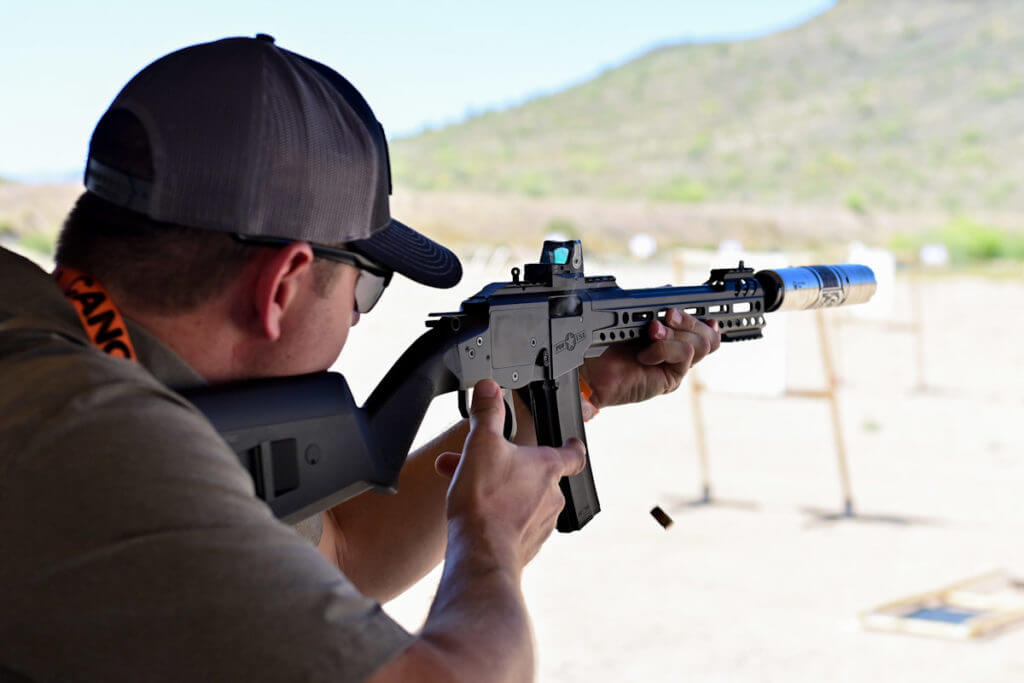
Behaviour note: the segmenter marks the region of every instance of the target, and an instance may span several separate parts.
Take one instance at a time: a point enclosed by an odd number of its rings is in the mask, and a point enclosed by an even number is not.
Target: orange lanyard
[[[124,319],[109,293],[98,280],[76,269],[61,266],[54,272],[54,276],[64,294],[73,304],[83,328],[92,344],[107,354],[134,361],[138,359]]]

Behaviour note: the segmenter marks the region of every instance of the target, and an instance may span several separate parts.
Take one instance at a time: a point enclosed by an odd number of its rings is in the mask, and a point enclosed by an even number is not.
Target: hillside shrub
[[[691,179],[685,176],[677,176],[666,184],[656,188],[652,194],[652,199],[690,203],[699,203],[707,200],[709,195],[708,189],[703,183]]]
[[[972,263],[1001,260],[1024,261],[1024,233],[1008,231],[988,225],[966,216],[961,216],[951,220],[939,229],[920,235],[896,234],[889,241],[889,248],[898,251],[918,251],[924,244],[935,243],[942,243],[948,248],[953,265],[966,265]]]
[[[1000,259],[1011,259],[1024,260],[1024,235],[1017,233],[1011,233],[979,222],[963,215],[951,221],[939,230],[935,237],[949,248],[954,263]]]
[[[867,204],[863,195],[858,192],[852,192],[847,195],[845,202],[848,209],[855,212],[862,214],[867,212]]]
[[[546,173],[536,171],[520,173],[510,178],[505,188],[510,191],[517,194],[522,194],[533,197],[542,197],[550,194],[552,184],[551,179]]]

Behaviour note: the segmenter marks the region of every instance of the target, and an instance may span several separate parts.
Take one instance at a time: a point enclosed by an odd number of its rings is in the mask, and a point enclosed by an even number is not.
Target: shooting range
[[[769,314],[764,339],[733,344],[697,367],[677,393],[644,404],[605,409],[586,426],[602,512],[582,532],[554,537],[526,572],[525,589],[535,622],[545,680],[676,680],[680,657],[700,671],[729,671],[734,680],[758,680],[765,663],[797,680],[828,679],[839,655],[856,679],[975,680],[981,651],[991,680],[1001,680],[1002,663],[1015,657],[1022,636],[1019,580],[1024,552],[1015,541],[1022,505],[1010,482],[1024,478],[1024,439],[1016,425],[1022,403],[1014,368],[1024,361],[1008,327],[982,339],[965,334],[957,312],[969,308],[986,319],[999,315],[1005,298],[1024,296],[1024,285],[967,277],[937,277],[915,265],[898,268],[892,281],[892,318],[855,318],[844,309]],[[488,281],[508,279],[511,268],[537,259],[536,250],[512,245],[466,254],[467,276],[454,291],[431,291],[398,278],[351,342],[357,363],[338,363],[361,401],[398,356],[419,333],[423,321],[409,311],[447,310]],[[813,261],[814,255],[728,250],[678,252],[658,260],[588,258],[587,273],[613,274],[624,288],[700,283],[711,265],[733,266],[740,257],[757,268]],[[411,630],[422,622],[439,578],[437,570],[385,608]],[[435,400],[417,439],[420,443],[458,419],[454,394]],[[927,349],[929,387],[921,392],[914,357],[920,347]],[[842,439],[849,479],[842,479],[837,438]],[[926,333],[917,336],[906,320],[915,320]],[[935,361],[971,356],[971,364]],[[847,515],[847,493],[855,504]]]
[[[432,289],[396,275],[373,310],[360,317],[332,371],[342,373],[360,406],[437,312],[451,312],[491,283],[520,282],[547,240],[581,241],[586,276],[612,276],[622,289],[704,285],[718,269],[772,270],[822,264],[861,264],[872,269],[878,290],[863,306],[764,313],[763,338],[729,343],[691,368],[676,391],[641,403],[604,407],[584,426],[600,512],[576,533],[554,533],[524,571],[522,588],[535,636],[538,683],[757,683],[1024,682],[1024,314],[1024,3],[1019,0],[726,0],[720,3],[324,3],[299,11],[287,4],[185,3],[172,6],[41,4],[10,9],[6,102],[0,120],[0,243],[52,272],[56,235],[79,194],[91,129],[125,81],[160,54],[227,35],[274,34],[277,45],[335,66],[364,96],[386,134],[390,215],[458,253],[464,277],[451,289]],[[381,608],[412,634],[422,628],[441,577],[441,566]],[[448,392],[431,403],[413,446],[424,444],[460,420],[458,397]],[[253,454],[258,496],[275,489],[275,437]],[[552,319],[583,316],[545,300],[530,323],[552,331]],[[288,447],[286,455],[306,471],[319,463],[319,452]],[[539,341],[536,366],[566,333]],[[482,338],[457,352],[491,359]],[[299,468],[280,476],[299,485]]]
[[[678,680],[670,673],[682,657],[702,671],[729,670],[736,680],[757,680],[766,661],[800,680],[831,676],[837,655],[860,679],[948,680],[950,669],[972,679],[977,655],[939,645],[942,639],[914,638],[912,628],[876,629],[879,620],[860,616],[904,596],[914,596],[1004,567],[1024,567],[1024,551],[1012,539],[1023,507],[1008,481],[1024,475],[1024,465],[1016,460],[1024,441],[1014,424],[1022,404],[1015,374],[1004,369],[1022,361],[1019,349],[998,331],[976,351],[955,311],[963,306],[981,307],[978,315],[995,315],[1001,306],[995,294],[1024,295],[1020,283],[990,283],[970,278],[933,278],[905,265],[892,275],[892,318],[846,319],[844,309],[770,314],[762,340],[736,343],[697,367],[679,392],[645,404],[605,409],[586,426],[602,512],[580,533],[556,536],[526,574],[527,599],[534,605],[538,641],[558,643],[539,652],[548,680]],[[399,351],[418,332],[407,327],[409,310],[446,310],[446,303],[474,294],[474,283],[508,278],[510,268],[538,257],[526,246],[479,251],[466,259],[474,265],[456,291],[442,297],[396,281],[394,297],[381,300],[382,314],[360,322],[382,333],[353,339],[377,364],[338,368],[368,388],[387,368],[389,354],[365,339],[386,339]],[[797,264],[814,255],[689,250],[681,254],[685,268],[669,255],[655,261],[589,257],[587,274],[614,274],[623,288],[703,282],[709,265],[732,266],[741,257],[757,268]],[[1007,599],[994,614],[1002,627],[981,640],[993,661],[1013,656],[1024,633],[1002,618],[1016,604]],[[439,576],[436,572],[387,607],[411,625],[424,616]],[[929,366],[932,388],[921,393],[914,358],[922,344],[932,359],[972,356],[972,363]],[[457,414],[453,395],[434,402],[421,435],[450,425]],[[701,464],[695,413],[702,413],[708,465]],[[911,317],[925,322],[923,339],[909,329],[891,329]],[[848,480],[844,489],[837,438],[845,449]],[[673,521],[665,528],[650,513],[656,505]],[[823,356],[822,338],[831,350],[831,376]],[[701,504],[708,476],[712,485],[710,504]],[[848,491],[853,496],[852,516],[844,508]],[[627,665],[615,653],[634,652]],[[581,577],[579,566],[599,568]]]

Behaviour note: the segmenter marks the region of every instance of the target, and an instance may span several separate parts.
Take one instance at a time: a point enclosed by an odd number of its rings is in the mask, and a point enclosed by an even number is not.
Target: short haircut
[[[183,313],[194,309],[228,286],[254,255],[256,247],[242,243],[223,232],[156,221],[143,214],[117,206],[88,191],[78,198],[59,234],[55,258],[58,264],[79,269],[114,288],[132,305],[140,309],[161,314]],[[154,176],[152,156],[144,128],[135,116],[122,110],[113,110],[104,115],[97,127],[90,148],[90,156],[107,165],[144,180],[152,180]],[[326,296],[336,270],[336,263],[316,258],[313,264],[314,286],[318,296]]]

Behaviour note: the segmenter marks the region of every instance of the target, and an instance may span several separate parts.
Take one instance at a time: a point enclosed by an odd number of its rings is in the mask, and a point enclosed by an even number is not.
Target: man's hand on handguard
[[[636,346],[626,343],[612,345],[600,356],[586,360],[580,374],[593,391],[590,401],[597,408],[613,405],[638,402],[673,391],[678,387],[689,368],[719,348],[721,339],[716,321],[705,323],[678,309],[670,309],[663,322],[653,320],[648,329],[650,344],[638,350]]]

